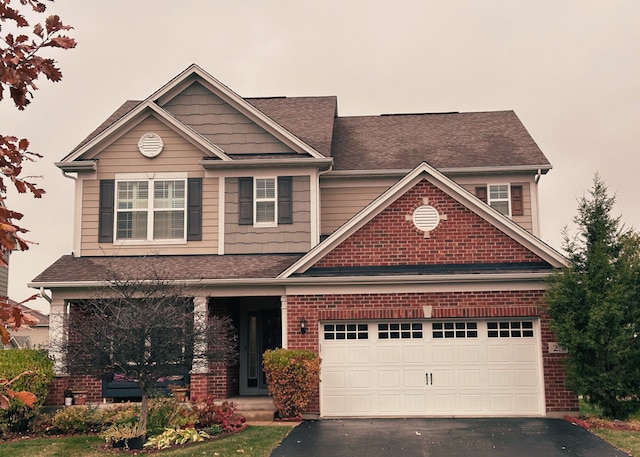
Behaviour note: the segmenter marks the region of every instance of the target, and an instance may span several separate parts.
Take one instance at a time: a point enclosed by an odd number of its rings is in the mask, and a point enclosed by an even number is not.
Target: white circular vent
[[[155,133],[151,132],[143,135],[138,142],[138,146],[140,153],[147,157],[151,158],[157,156],[162,151],[163,147],[163,142],[160,136]]]
[[[434,230],[438,225],[440,220],[440,216],[437,210],[433,206],[427,205],[422,205],[415,210],[412,217],[414,225],[420,230],[424,232],[428,232]]]

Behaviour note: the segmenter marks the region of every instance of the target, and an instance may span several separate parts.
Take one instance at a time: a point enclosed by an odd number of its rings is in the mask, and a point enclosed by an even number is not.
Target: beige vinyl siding
[[[261,154],[270,153],[292,153],[292,150],[220,98],[196,82],[191,85],[164,106],[163,108],[172,113],[177,119],[193,128],[227,153],[232,154],[257,153]]]
[[[530,183],[526,182],[511,182],[510,185],[515,186],[522,186],[523,190],[523,216],[515,216],[511,219],[529,232],[533,232],[533,226],[531,196],[531,192]],[[466,183],[462,186],[470,192],[475,195],[475,188],[478,187],[487,186],[487,183],[477,182],[479,183],[471,184]]]
[[[162,255],[191,254],[216,254],[218,245],[218,178],[204,178],[204,171],[199,162],[204,154],[179,135],[151,116],[99,153],[98,171],[96,179],[87,179],[78,181],[82,184],[81,255],[86,256],[110,254],[127,255],[143,255],[151,253]],[[153,243],[142,245],[115,245],[111,243],[98,243],[98,221],[99,183],[101,179],[114,179],[117,173],[151,173],[154,172],[186,172],[189,178],[203,178],[203,201],[202,240],[175,245],[165,245]],[[164,147],[159,156],[151,159],[145,157],[138,151],[137,144],[141,136],[149,132],[155,132],[163,139]]]
[[[350,178],[343,179],[333,179],[325,181],[321,181],[320,186],[321,235],[329,235],[379,196],[395,183],[397,179],[389,178],[385,180],[365,180]]]
[[[294,176],[292,180],[293,196],[292,208],[293,212],[293,224],[280,224],[276,227],[262,228],[257,228],[252,225],[238,225],[238,178],[226,178],[225,187],[225,195],[226,199],[225,208],[225,254],[274,253],[290,253],[305,252],[311,248],[310,219],[310,176]]]

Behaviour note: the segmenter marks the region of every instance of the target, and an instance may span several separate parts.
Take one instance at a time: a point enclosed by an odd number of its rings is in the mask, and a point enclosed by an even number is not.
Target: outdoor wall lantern
[[[306,329],[307,322],[305,318],[303,317],[301,317],[299,322],[300,328],[300,333],[304,335],[305,333],[306,335],[307,327]]]

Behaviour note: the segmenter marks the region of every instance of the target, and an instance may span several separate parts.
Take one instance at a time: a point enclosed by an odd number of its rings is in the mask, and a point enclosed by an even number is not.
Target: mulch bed
[[[587,430],[591,428],[604,428],[616,430],[636,431],[640,431],[640,421],[635,420],[631,421],[609,420],[594,418],[591,417],[587,418],[579,418],[571,416],[565,416],[564,420],[581,427]]]

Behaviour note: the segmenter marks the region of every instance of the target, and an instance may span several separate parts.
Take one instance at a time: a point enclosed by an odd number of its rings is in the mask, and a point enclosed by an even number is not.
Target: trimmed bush
[[[298,350],[277,349],[266,351],[263,355],[264,367],[269,391],[273,397],[274,403],[281,418],[298,418],[308,405],[312,397],[318,391],[320,379],[320,366],[321,360],[317,354],[309,350]]]
[[[0,436],[8,432],[19,432],[27,430],[29,422],[38,414],[46,398],[50,385],[54,378],[53,367],[53,362],[48,356],[46,352],[41,350],[14,349],[0,351],[0,378],[10,379],[26,371],[32,371],[33,375],[23,376],[10,387],[15,391],[28,391],[36,395],[37,400],[33,407],[29,407],[18,400],[11,398],[9,408],[5,410],[0,410]]]
[[[102,427],[101,419],[96,407],[84,406],[74,406],[58,410],[53,417],[51,421],[51,433],[71,434],[80,433],[95,432],[99,431]]]

